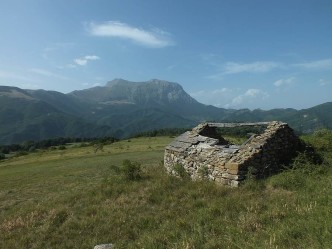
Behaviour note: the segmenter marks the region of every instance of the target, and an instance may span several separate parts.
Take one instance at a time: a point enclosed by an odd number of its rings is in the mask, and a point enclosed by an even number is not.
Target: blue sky
[[[255,108],[268,109],[289,107],[299,109],[306,108],[332,100],[332,0],[208,0],[204,1],[186,0],[93,0],[0,0],[0,85],[10,85],[28,89],[39,89],[54,90],[66,93],[76,90],[102,85],[115,78],[121,78],[133,81],[145,81],[156,78],[180,83],[186,91],[200,102],[226,108]]]

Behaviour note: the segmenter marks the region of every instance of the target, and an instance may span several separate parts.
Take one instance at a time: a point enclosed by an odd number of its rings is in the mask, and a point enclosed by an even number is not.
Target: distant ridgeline
[[[179,84],[156,79],[144,82],[132,82],[121,79],[117,79],[109,82],[104,86],[100,86],[65,94],[53,91],[37,90],[26,90],[15,87],[0,86],[0,144],[7,144],[20,143],[31,140],[36,141],[61,137],[98,137],[111,136],[119,138],[124,138],[153,131],[151,134],[161,129],[180,128],[191,128],[202,122],[208,121],[223,122],[262,122],[276,120],[286,122],[299,133],[310,133],[319,128],[327,128],[332,129],[332,101],[312,108],[302,110],[288,109],[276,109],[265,111],[257,109],[252,111],[247,109],[237,110],[225,109],[199,103],[187,93]]]

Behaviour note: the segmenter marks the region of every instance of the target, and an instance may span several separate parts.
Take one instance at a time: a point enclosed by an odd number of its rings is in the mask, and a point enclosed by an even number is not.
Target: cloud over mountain
[[[88,55],[80,58],[78,58],[74,59],[75,64],[82,66],[86,65],[89,62],[87,61],[98,60],[101,58],[95,55]]]

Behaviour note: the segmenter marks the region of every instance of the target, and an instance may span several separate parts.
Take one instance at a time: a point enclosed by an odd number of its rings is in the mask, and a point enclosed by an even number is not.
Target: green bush
[[[178,163],[174,165],[173,168],[173,169],[179,177],[183,178],[187,178],[189,176],[185,169],[181,164]]]
[[[208,177],[209,173],[208,168],[207,166],[203,166],[202,168],[201,166],[198,170],[198,173],[201,178],[205,178]]]
[[[321,129],[316,131],[315,131],[313,135],[308,135],[303,137],[306,142],[311,144],[316,149],[319,151],[323,151],[324,152],[328,151],[332,151],[332,131],[327,129]]]
[[[18,157],[28,155],[28,152],[26,151],[20,151],[16,153],[15,156]]]
[[[67,148],[63,145],[61,145],[57,148],[60,150],[65,150]]]
[[[133,162],[129,160],[124,160],[122,163],[122,171],[124,175],[124,177],[128,180],[134,181],[132,180],[137,180],[141,179],[141,164],[137,162]]]
[[[316,172],[321,166],[322,160],[318,154],[314,153],[310,153],[304,152],[306,153],[301,153],[296,157],[291,165],[291,169],[305,174],[311,174]]]
[[[277,175],[271,177],[269,180],[270,185],[275,188],[280,188],[293,191],[293,190],[297,190],[305,186],[306,182],[306,175],[296,171],[292,170],[288,170]]]

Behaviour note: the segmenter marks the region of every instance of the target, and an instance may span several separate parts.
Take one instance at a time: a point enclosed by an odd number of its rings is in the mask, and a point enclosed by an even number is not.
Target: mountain
[[[102,86],[76,91],[66,94],[54,91],[36,90],[24,90],[16,87],[0,86],[0,144],[17,143],[27,140],[38,140],[57,137],[89,137],[108,136],[112,135],[121,138],[145,131],[164,128],[192,127],[198,123],[206,121],[233,122],[263,121],[280,120],[288,123],[299,132],[308,133],[323,127],[332,128],[332,102],[327,103],[304,110],[286,109],[276,109],[265,111],[258,109],[252,111],[248,109],[234,110],[219,108],[212,106],[201,104],[184,91],[180,84],[155,79],[145,82],[132,82],[121,79],[116,79]]]
[[[104,135],[108,127],[102,127],[88,122],[75,116],[67,114],[68,113],[59,110],[56,105],[49,104],[48,102],[41,100],[43,98],[36,98],[30,91],[26,91],[15,87],[0,86],[0,144],[5,144],[16,143],[28,140],[39,140],[58,137],[87,137],[100,136]],[[46,95],[51,94],[45,91]],[[60,98],[59,105],[62,105]],[[51,97],[48,101],[52,102]]]

